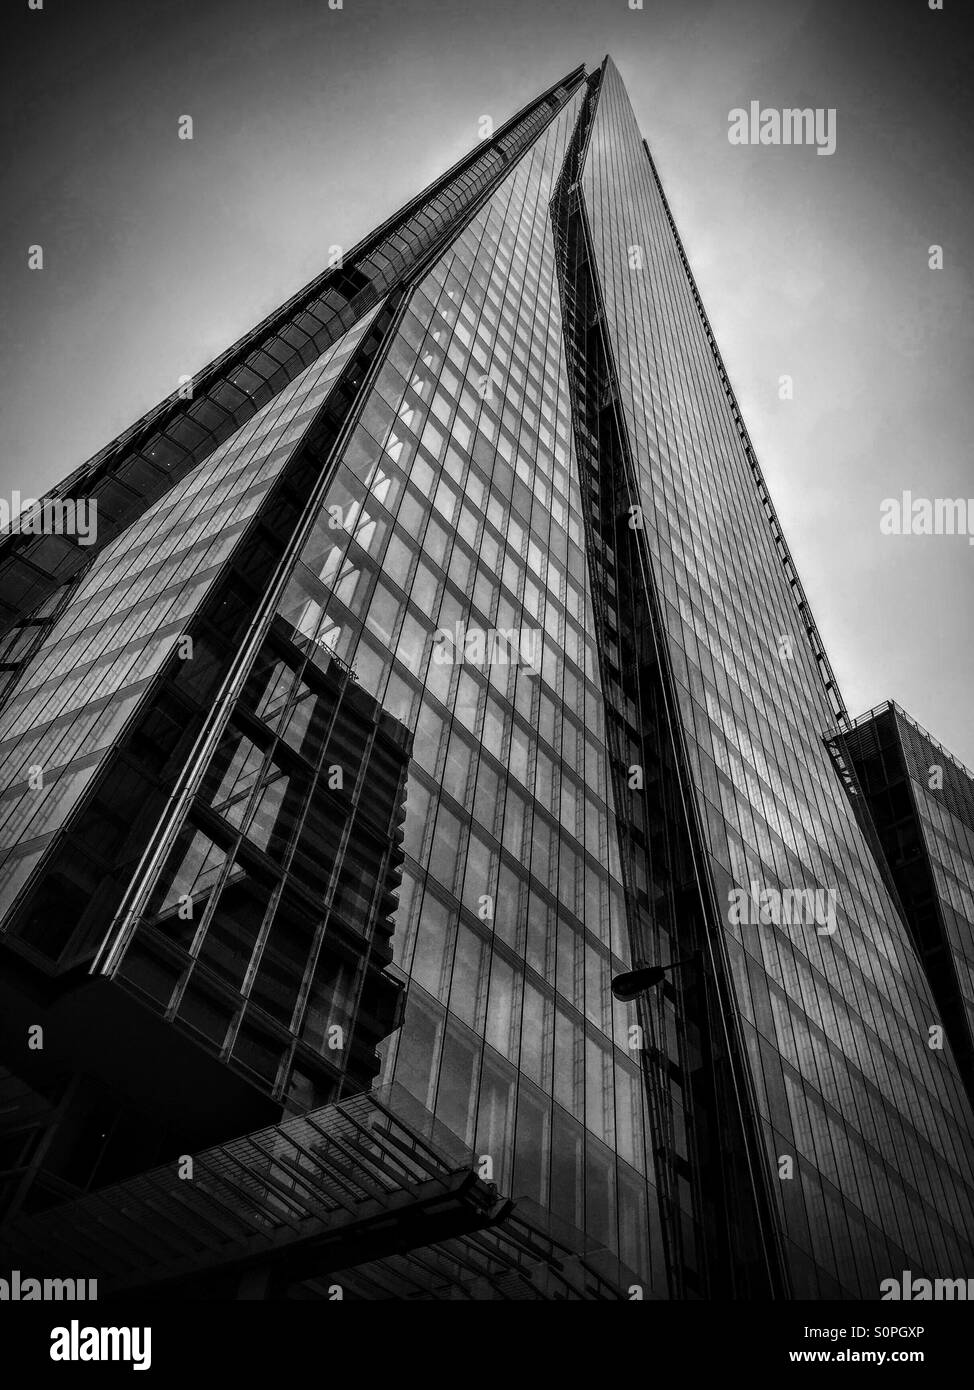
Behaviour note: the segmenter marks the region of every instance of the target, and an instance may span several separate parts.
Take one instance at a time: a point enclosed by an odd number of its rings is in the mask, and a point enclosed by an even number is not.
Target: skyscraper
[[[900,1269],[958,1275],[971,1267],[972,1117],[950,1046],[927,1046],[939,1010],[830,740],[847,719],[650,156],[609,59],[595,73],[571,72],[196,378],[66,480],[55,496],[97,502],[97,538],[21,532],[4,541],[0,836],[8,1170],[4,1238],[27,1261],[56,1250],[94,1264],[110,1287],[224,1288],[318,1297],[335,1285],[358,1297],[872,1297]],[[642,966],[660,966],[648,987],[617,998],[611,981]]]

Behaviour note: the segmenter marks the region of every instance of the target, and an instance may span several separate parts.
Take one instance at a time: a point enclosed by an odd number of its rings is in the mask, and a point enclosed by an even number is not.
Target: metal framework
[[[208,1149],[188,1162],[182,1159],[45,1212],[18,1217],[5,1233],[11,1256],[23,1269],[82,1268],[98,1281],[102,1298],[143,1292],[179,1294],[187,1281],[217,1278],[301,1298],[327,1298],[337,1284],[347,1296],[369,1298],[481,1298],[626,1299],[630,1275],[608,1254],[526,1202],[521,1209],[475,1171],[472,1154],[398,1087],[386,1087],[304,1114]]]

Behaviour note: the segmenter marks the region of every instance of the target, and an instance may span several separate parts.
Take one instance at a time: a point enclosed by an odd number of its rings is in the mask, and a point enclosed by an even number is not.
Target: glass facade
[[[311,538],[281,608],[320,650],[349,661],[362,685],[415,735],[407,794],[406,863],[394,947],[409,986],[404,1026],[387,1052],[383,1076],[404,1086],[488,1163],[500,1188],[534,1200],[618,1253],[648,1287],[663,1277],[649,1256],[655,1204],[647,1178],[643,1091],[637,1057],[629,1046],[631,1008],[613,1002],[608,983],[629,961],[604,739],[604,727],[548,206],[578,108],[576,98],[414,290],[322,509],[322,537]],[[466,631],[530,630],[538,635],[535,664],[441,659],[437,633],[455,633],[457,623]],[[348,519],[344,531],[326,531],[333,507]]]
[[[327,396],[374,315],[373,311],[215,452],[97,556],[11,688],[0,716],[0,912],[8,910],[144,699],[153,678],[178,649],[192,619],[221,576],[319,405]],[[63,945],[52,922],[49,937],[33,933],[32,942],[56,960]]]
[[[822,741],[835,716],[737,427],[737,410],[707,336],[654,173],[618,73],[608,61],[583,173],[583,193],[629,444],[634,459],[653,584],[659,596],[696,816],[706,848],[714,915],[726,950],[793,1290],[797,1297],[876,1296],[882,1278],[906,1268],[961,1271],[972,1267],[972,1151],[970,1114],[951,1054],[927,1047],[927,1029],[936,1012],[926,980]],[[748,895],[786,889],[834,893],[834,931],[792,920],[745,926],[731,909],[735,887]],[[793,1158],[794,1177],[779,1178],[780,1159]]]

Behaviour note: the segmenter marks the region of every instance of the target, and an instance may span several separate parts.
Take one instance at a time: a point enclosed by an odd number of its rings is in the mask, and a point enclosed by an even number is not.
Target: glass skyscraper
[[[449,1297],[872,1297],[900,1269],[952,1277],[971,1269],[974,1122],[952,1047],[928,1045],[941,1013],[838,733],[850,727],[649,154],[609,59],[550,88],[336,265],[68,479],[55,495],[97,502],[97,542],[13,533],[1,545],[0,1048],[4,1154],[0,1238],[25,1262],[53,1251],[93,1265],[110,1288],[261,1289],[266,1296]],[[649,988],[616,998],[612,980],[641,966],[661,966]],[[261,1261],[234,1246],[243,1222],[267,1245]],[[399,1230],[390,1244],[370,1226],[372,1201]]]

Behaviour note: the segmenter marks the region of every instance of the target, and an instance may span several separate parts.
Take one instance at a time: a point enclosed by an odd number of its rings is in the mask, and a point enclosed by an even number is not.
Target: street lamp
[[[668,971],[676,969],[696,959],[692,956],[683,960],[673,962],[664,966],[644,966],[614,977],[611,983],[611,989],[614,996],[621,1001],[629,1001],[661,983]]]

